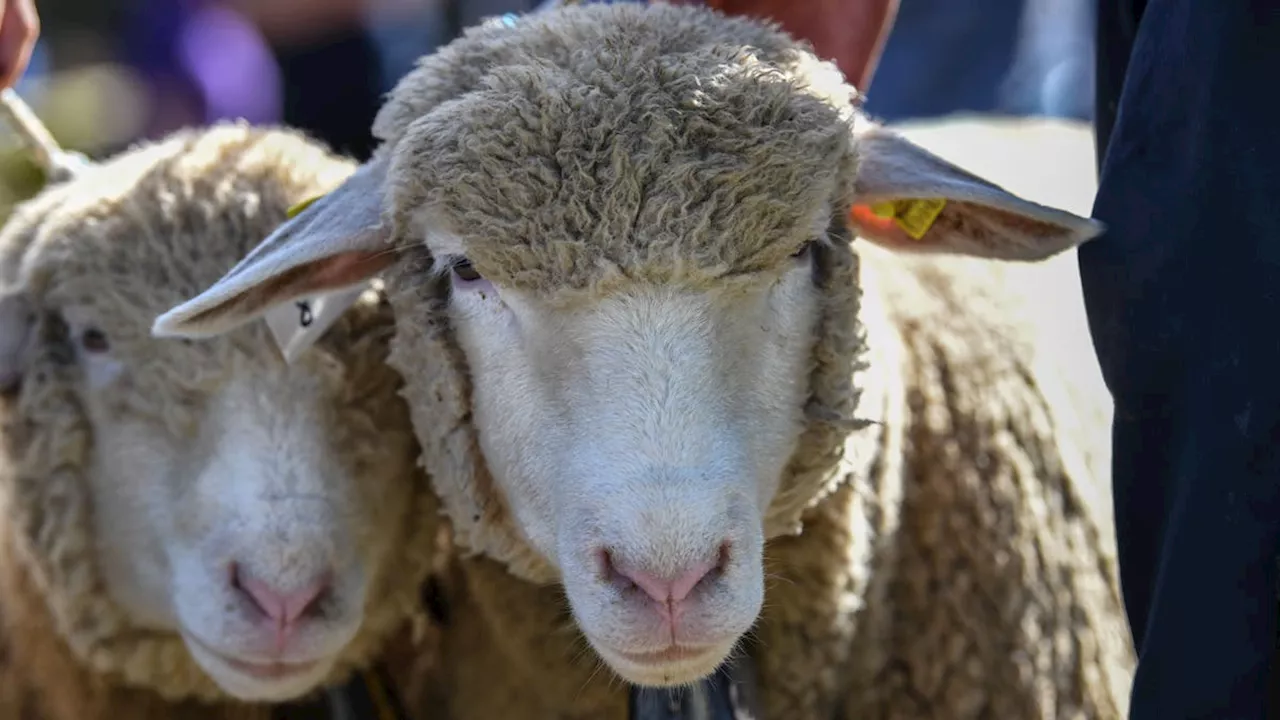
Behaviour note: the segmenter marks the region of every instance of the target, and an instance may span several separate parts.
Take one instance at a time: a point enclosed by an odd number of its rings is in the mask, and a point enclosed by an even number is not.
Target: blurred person
[[[281,119],[285,124],[298,128],[327,144],[336,151],[362,161],[368,158],[376,144],[371,133],[372,120],[381,104],[384,85],[379,49],[367,24],[368,0],[225,0],[228,4],[249,20],[265,38],[279,67],[282,89]],[[430,5],[429,0],[408,1],[420,7]]]
[[[419,58],[455,37],[460,30],[448,9],[454,4],[443,0],[367,0],[363,21],[375,47],[379,69],[379,91],[384,94],[390,92],[398,80],[411,70]],[[513,5],[515,0],[509,0],[503,4]]]
[[[1095,0],[1026,0],[1016,38],[1013,61],[998,88],[997,106],[1001,111],[1017,115],[1035,115],[1088,121],[1093,118]]]
[[[944,116],[956,112],[996,112],[1000,105],[999,89],[1002,81],[1015,59],[1015,49],[1024,0],[985,0],[981,3],[952,0],[900,0],[876,73],[878,85],[870,89],[858,86],[866,95],[865,109],[880,120],[893,121]],[[881,0],[862,3],[877,7],[887,4]]]
[[[137,0],[126,9],[116,42],[123,60],[141,76],[147,86],[150,105],[143,137],[157,138],[181,127],[208,124],[219,120],[240,118],[256,124],[276,123],[280,120],[281,90],[280,74],[268,46],[253,25],[233,8],[217,0]]]
[[[977,3],[948,0],[901,0],[877,72],[882,84],[867,96],[866,110],[887,122],[938,117],[958,112],[1058,117],[1088,120],[1092,117],[1093,4],[1098,0],[987,0]]]
[[[520,14],[535,10],[539,0],[366,0],[365,22],[378,50],[381,64],[382,92],[389,92],[398,80],[410,71],[420,57],[431,52],[460,35],[466,28],[479,24],[484,18],[512,13]]]

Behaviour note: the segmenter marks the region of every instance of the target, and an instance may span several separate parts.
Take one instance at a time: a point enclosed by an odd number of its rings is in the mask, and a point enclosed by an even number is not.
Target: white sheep
[[[435,500],[413,465],[418,452],[396,374],[384,365],[393,325],[387,304],[370,292],[328,331],[318,352],[287,366],[265,328],[251,326],[210,342],[158,340],[148,334],[154,314],[212,282],[285,217],[287,207],[344,181],[355,166],[292,131],[221,124],[148,142],[73,175],[20,206],[0,234],[0,377],[6,391],[0,409],[0,717],[45,719],[268,718],[275,707],[326,703],[317,687],[354,688],[393,636],[420,621],[419,588],[428,568]],[[334,690],[333,702],[347,702],[346,691]]]
[[[350,291],[381,272],[397,317],[391,364],[403,374],[425,466],[445,508],[459,552],[445,585],[450,615],[430,677],[416,678],[446,718],[621,718],[628,696],[591,655],[635,687],[670,688],[705,682],[715,668],[759,668],[759,706],[765,718],[1121,718],[1124,714],[1132,659],[1102,517],[1081,497],[1101,485],[1090,434],[1074,435],[1099,397],[1075,392],[1050,370],[1011,276],[1096,236],[1100,227],[1086,218],[1019,198],[863,117],[840,73],[775,27],[701,8],[623,4],[573,7],[486,24],[423,60],[396,88],[374,123],[381,147],[344,185],[277,230],[216,284],[158,317],[152,331],[160,336],[216,337],[298,297]]]

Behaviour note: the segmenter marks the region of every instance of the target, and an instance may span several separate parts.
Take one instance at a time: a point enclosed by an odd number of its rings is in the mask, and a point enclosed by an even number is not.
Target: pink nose
[[[232,584],[267,616],[280,626],[291,625],[313,607],[330,584],[331,578],[328,573],[323,574],[305,585],[296,589],[285,591],[273,586],[262,580],[247,573],[238,564],[232,567]]]
[[[607,570],[644,591],[647,595],[659,604],[665,607],[675,606],[685,600],[699,583],[713,571],[725,567],[728,557],[727,544],[721,550],[717,558],[688,566],[673,573],[655,573],[636,567],[614,564],[611,553],[605,552],[603,558]]]

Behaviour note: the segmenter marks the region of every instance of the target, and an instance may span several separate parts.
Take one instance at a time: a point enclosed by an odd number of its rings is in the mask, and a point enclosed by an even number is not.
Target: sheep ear
[[[32,339],[35,319],[33,309],[24,291],[20,288],[10,288],[0,292],[0,394],[9,395],[15,392],[20,388],[24,374],[28,347]]]
[[[264,315],[288,359],[315,340],[357,298],[367,282],[395,260],[381,216],[383,189],[388,161],[383,156],[364,165],[333,192],[291,210],[292,217],[274,231],[220,279],[202,293],[157,317],[152,326],[153,336],[199,338],[219,335]]]
[[[1031,261],[1042,260],[1094,238],[1104,230],[1100,222],[1025,200],[936,156],[884,127],[876,126],[859,134],[856,142],[859,158],[851,220],[859,235],[878,244],[906,252],[961,254],[992,259]]]

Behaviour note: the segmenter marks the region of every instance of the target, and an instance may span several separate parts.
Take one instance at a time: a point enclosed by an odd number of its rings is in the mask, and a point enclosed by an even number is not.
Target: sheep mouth
[[[646,652],[629,652],[614,650],[612,652],[628,662],[638,665],[663,665],[701,659],[715,650],[715,648],[686,646],[676,644],[662,650]]]
[[[295,678],[313,672],[321,666],[322,660],[310,660],[288,661],[284,660],[254,661],[237,658],[217,650],[191,633],[183,633],[186,639],[205,653],[235,672],[260,681],[276,681]]]
[[[727,654],[724,648],[713,646],[689,646],[676,644],[662,650],[645,652],[629,652],[611,648],[601,648],[601,655],[621,677],[635,685],[653,687],[677,686],[695,682],[714,673]]]
[[[309,673],[319,666],[319,661],[312,661],[295,663],[281,662],[257,663],[239,660],[220,654],[217,658],[228,666],[245,675],[260,680],[277,680],[286,679]]]

